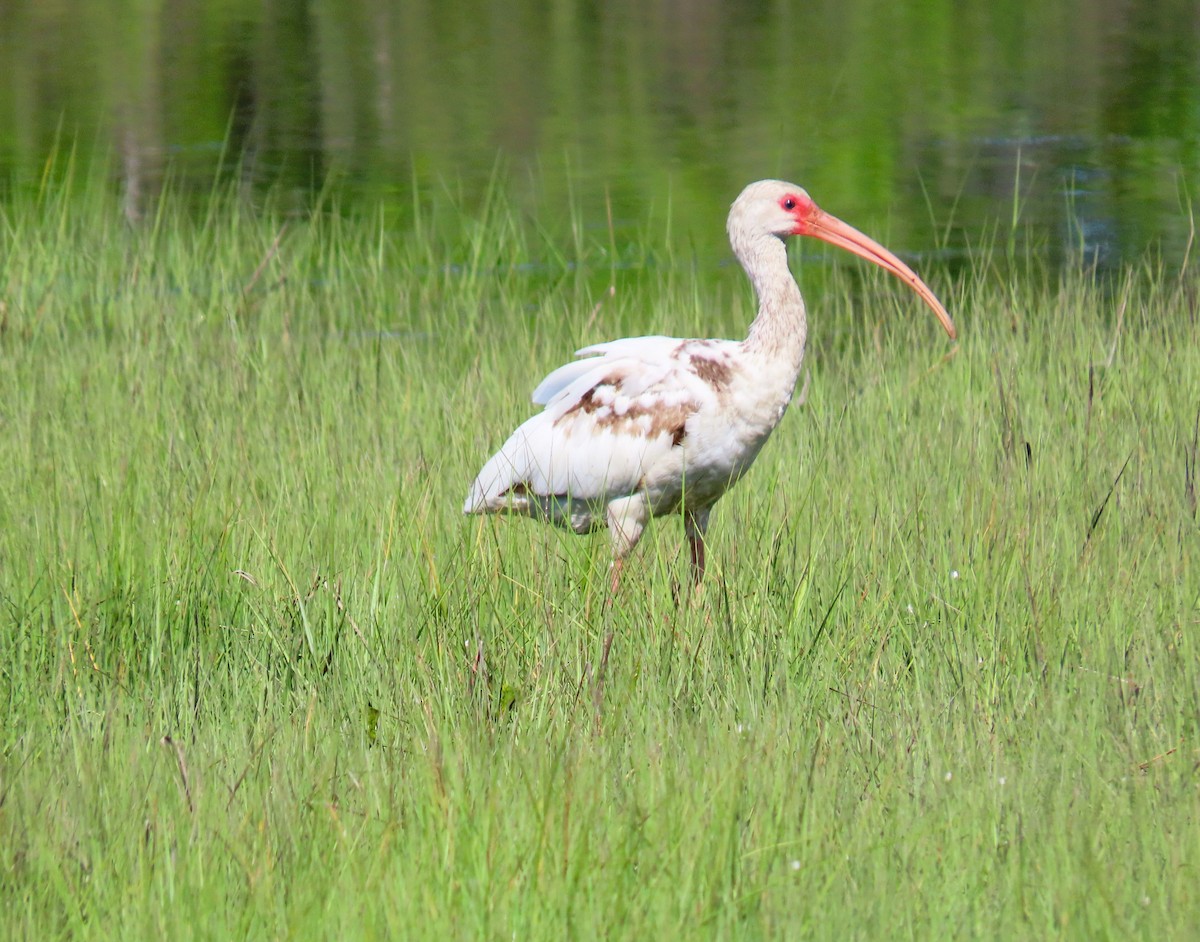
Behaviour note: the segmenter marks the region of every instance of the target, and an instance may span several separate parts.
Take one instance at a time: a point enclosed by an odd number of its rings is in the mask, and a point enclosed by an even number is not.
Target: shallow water
[[[587,225],[635,233],[656,213],[702,254],[723,252],[723,209],[749,179],[778,175],[805,185],[825,208],[882,238],[904,255],[959,265],[987,244],[1057,264],[1082,257],[1104,268],[1156,252],[1173,267],[1187,254],[1200,133],[1200,4],[1178,0],[931,0],[910,3],[846,0],[802,4],[668,0],[516,3],[355,0],[242,4],[196,0],[144,4],[138,17],[76,0],[0,4],[0,192],[43,185],[49,155],[74,152],[77,167],[103,167],[133,218],[146,211],[166,175],[175,188],[207,193],[217,175],[240,179],[250,194],[270,185],[301,207],[330,179],[343,200],[368,207],[384,204],[402,220],[419,194],[446,188],[468,205],[498,181],[533,212],[578,213]]]

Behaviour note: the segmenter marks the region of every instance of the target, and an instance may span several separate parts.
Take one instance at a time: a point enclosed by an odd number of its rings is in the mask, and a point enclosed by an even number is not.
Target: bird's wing
[[[593,345],[577,350],[575,354],[578,359],[553,370],[535,389],[531,398],[535,404],[548,405],[576,381],[597,369],[606,361],[610,362],[625,357],[652,364],[667,361],[684,341],[677,338],[661,336],[646,336],[619,340]]]
[[[716,393],[678,356],[688,343],[672,337],[633,338],[586,348],[580,354],[598,354],[554,371],[539,387],[534,399],[545,402],[546,408],[520,426],[477,476],[463,510],[470,512],[504,509],[513,493],[603,502],[638,491],[646,470],[684,440],[688,418],[703,408]]]

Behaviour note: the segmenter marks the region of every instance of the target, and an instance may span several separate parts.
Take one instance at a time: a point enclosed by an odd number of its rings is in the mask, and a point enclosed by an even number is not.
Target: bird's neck
[[[752,284],[758,300],[758,313],[742,346],[749,353],[788,363],[793,366],[797,376],[804,356],[807,328],[805,306],[798,287],[788,267],[785,242],[774,236],[763,236],[732,246]]]

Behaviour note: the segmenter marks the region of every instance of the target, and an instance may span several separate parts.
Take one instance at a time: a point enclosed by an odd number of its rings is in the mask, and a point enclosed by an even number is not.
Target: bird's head
[[[887,270],[908,284],[934,312],[950,337],[955,338],[957,332],[949,315],[933,293],[908,266],[887,249],[859,231],[819,208],[804,189],[793,184],[777,180],[763,180],[748,185],[732,204],[728,220],[728,232],[734,248],[748,240],[773,236],[782,240],[797,235],[814,237],[849,251]]]
[[[803,188],[779,180],[763,180],[748,185],[733,203],[728,220],[731,237],[735,229],[758,235],[771,235],[785,240],[789,236],[805,234],[808,220],[817,208],[812,199]]]

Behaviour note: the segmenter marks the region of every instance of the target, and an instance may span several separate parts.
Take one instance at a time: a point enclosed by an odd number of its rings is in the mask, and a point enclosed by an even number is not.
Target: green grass
[[[614,245],[599,220],[523,219],[500,194],[471,207],[433,196],[410,231],[327,209],[299,219],[216,195],[202,219],[169,208],[130,230],[104,195],[43,193],[0,214],[0,936],[11,938],[1183,938],[1200,920],[1200,525],[1196,505],[1200,358],[1199,279],[1147,266],[1103,282],[1082,271],[1001,283],[984,260],[959,280],[933,279],[962,329],[955,350],[902,287],[850,263],[803,273],[812,319],[809,389],[750,474],[713,515],[710,578],[698,597],[674,603],[687,564],[677,518],[656,523],[611,610],[604,607],[609,545],[518,520],[464,519],[458,510],[473,472],[525,414],[532,385],[580,344],[637,332],[741,336],[753,311],[739,271],[696,266],[649,225],[642,245]]]

